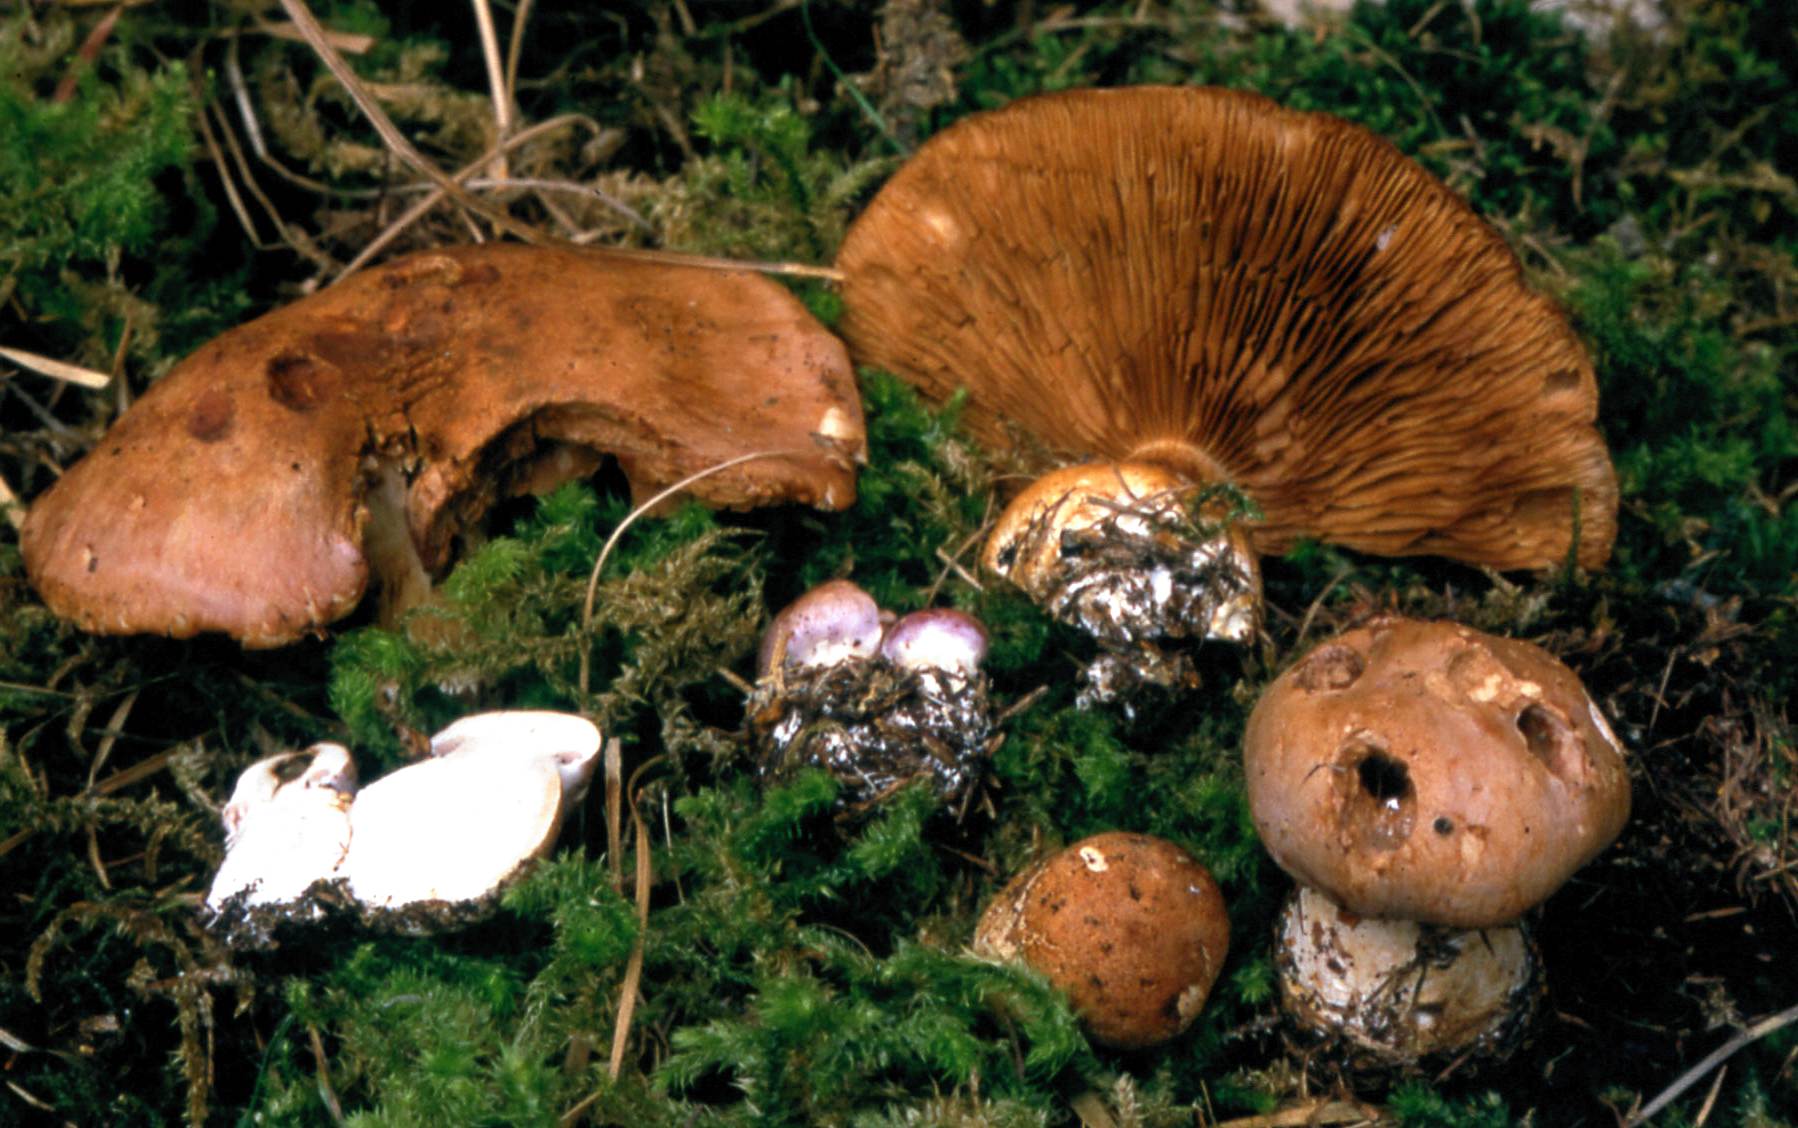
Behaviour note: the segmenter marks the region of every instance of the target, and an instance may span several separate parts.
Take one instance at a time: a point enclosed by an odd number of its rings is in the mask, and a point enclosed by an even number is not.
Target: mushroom
[[[431,738],[432,758],[396,770],[362,789],[350,811],[351,841],[339,871],[350,894],[373,922],[417,932],[474,918],[490,909],[505,886],[533,860],[552,848],[565,816],[583,797],[600,753],[601,735],[592,723],[576,715],[543,711],[500,711],[463,719]]]
[[[864,808],[915,779],[926,778],[938,795],[964,812],[997,741],[987,679],[979,669],[987,648],[986,630],[971,615],[949,608],[926,609],[895,619],[853,582],[835,579],[808,591],[774,617],[763,637],[758,657],[758,679],[746,703],[749,737],[764,775],[779,779],[805,766],[822,767],[842,784],[841,803],[849,810]]]
[[[839,509],[854,498],[853,466],[865,450],[861,408],[843,348],[783,287],[757,275],[645,262],[585,249],[490,244],[429,251],[389,262],[225,333],[160,380],[32,507],[20,536],[28,574],[51,609],[92,632],[188,635],[220,630],[255,648],[284,645],[341,617],[361,600],[373,574],[387,600],[414,601],[451,558],[458,536],[499,497],[585,475],[611,454],[640,498],[745,453],[768,452],[690,484],[694,498],[732,508],[791,501]]]
[[[975,952],[992,958],[1026,963],[1062,991],[1094,1040],[1116,1048],[1142,1048],[1166,1042],[1183,1032],[1199,1014],[1223,966],[1229,943],[1229,920],[1221,893],[1210,873],[1185,850],[1166,840],[1135,833],[1111,832],[1086,838],[1026,868],[1007,883],[982,913],[974,939]]]
[[[757,663],[757,678],[768,678],[786,671],[830,667],[851,658],[869,658],[878,651],[885,625],[880,609],[871,596],[851,581],[837,578],[814,587],[783,609],[764,633]]]
[[[931,608],[910,613],[895,620],[885,632],[879,646],[879,656],[895,668],[915,672],[924,677],[964,682],[977,675],[988,651],[988,635],[983,625],[970,614],[949,608]]]
[[[1000,519],[985,562],[1102,639],[1114,620],[1136,637],[1242,637],[1253,630],[1240,602],[1259,593],[1253,553],[1281,552],[1307,536],[1382,555],[1437,554],[1499,569],[1604,563],[1614,535],[1618,487],[1595,421],[1597,391],[1589,358],[1556,304],[1528,288],[1505,241],[1441,183],[1376,135],[1326,114],[1291,112],[1260,96],[1222,89],[1145,87],[1046,94],[968,118],[931,139],[891,178],[848,232],[837,257],[845,308],[840,327],[857,363],[889,369],[938,400],[965,388],[964,422],[990,445],[1034,441],[1039,462],[1093,465],[1023,493]],[[1092,518],[1103,509],[1130,516],[1147,571],[1166,568],[1169,541],[1188,539],[1189,590],[1166,596],[1156,584],[1113,577],[1096,597],[1057,595],[1069,583],[1091,584]],[[1215,491],[1225,483],[1245,493],[1253,518],[1235,522]],[[1060,554],[1075,578],[1059,579],[1041,558]],[[1015,531],[1042,526],[1020,550]]]
[[[1347,1037],[1361,1055],[1375,1042],[1395,1061],[1410,1053],[1497,1052],[1515,1043],[1504,1023],[1426,1022],[1425,993],[1379,994],[1393,975],[1487,976],[1487,997],[1533,1003],[1534,953],[1518,922],[1616,837],[1629,815],[1629,779],[1621,746],[1574,673],[1541,648],[1455,624],[1383,617],[1319,645],[1270,685],[1252,711],[1243,740],[1249,811],[1272,859],[1319,898],[1290,905],[1284,936],[1306,948],[1281,957],[1284,991],[1302,1026],[1340,1019],[1321,1034]],[[1413,1009],[1374,1021],[1353,1016],[1397,999]],[[1463,974],[1445,952],[1475,960]],[[1320,966],[1340,981],[1320,987]],[[1471,1040],[1459,1045],[1448,1036],[1457,1030]],[[1509,954],[1488,960],[1475,949]]]
[[[329,742],[259,760],[242,772],[220,816],[226,832],[226,854],[203,902],[215,918],[230,917],[234,928],[251,912],[289,906],[289,914],[302,920],[317,914],[317,905],[303,904],[315,884],[332,878],[350,841],[349,809],[356,790],[356,770],[347,748]],[[252,924],[251,933],[267,931],[261,924]]]

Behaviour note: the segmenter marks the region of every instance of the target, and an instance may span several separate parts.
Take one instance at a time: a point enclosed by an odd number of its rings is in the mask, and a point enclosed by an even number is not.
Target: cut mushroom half
[[[315,885],[333,878],[351,840],[349,810],[356,791],[356,770],[348,749],[336,743],[321,743],[299,752],[283,753],[258,761],[242,772],[220,816],[226,832],[226,855],[205,896],[205,907],[215,916],[243,910],[268,910],[287,905],[300,918],[315,915],[317,908],[303,903]]]
[[[432,758],[396,770],[364,788],[350,811],[351,841],[340,871],[351,896],[378,919],[411,931],[487,909],[512,878],[553,846],[566,814],[585,793],[601,749],[600,731],[583,717],[552,712],[514,711],[478,715],[451,726],[432,738]]]
[[[1529,288],[1506,241],[1442,183],[1372,132],[1325,114],[1293,112],[1254,94],[1207,88],[1143,87],[1050,93],[965,119],[930,140],[892,177],[848,231],[837,258],[846,309],[840,325],[855,362],[890,370],[938,401],[965,390],[964,422],[986,443],[1020,448],[1048,465],[1083,466],[1071,482],[1031,487],[1001,519],[986,561],[1040,598],[1072,581],[1045,577],[1039,562],[1072,547],[1076,572],[1090,568],[1093,507],[1128,512],[1147,497],[1188,495],[1225,482],[1247,494],[1254,516],[1174,554],[1221,586],[1176,597],[1134,596],[1145,613],[1167,614],[1158,632],[1242,638],[1254,621],[1235,605],[1255,587],[1249,552],[1279,552],[1308,537],[1385,555],[1435,554],[1500,569],[1603,564],[1615,533],[1616,477],[1596,426],[1597,390],[1590,360],[1560,308]],[[1107,630],[1106,595],[1063,600],[1070,620]],[[1174,522],[1156,514],[1138,526],[1169,536]],[[1040,524],[1033,547],[1007,539]],[[1169,567],[1159,547],[1142,567]],[[1167,484],[1131,484],[1151,473]]]
[[[348,614],[372,584],[381,589],[390,614],[417,598],[452,558],[462,535],[498,499],[583,476],[610,455],[640,498],[748,453],[761,454],[691,482],[690,494],[711,505],[736,508],[790,502],[837,510],[853,501],[855,464],[866,456],[861,406],[843,346],[783,287],[759,275],[641,261],[578,248],[486,244],[419,253],[370,270],[228,332],[195,353],[138,399],[87,455],[33,503],[20,537],[28,574],[51,610],[93,632],[173,635],[224,632],[255,648],[287,644]]]
[[[398,769],[357,791],[355,767],[348,748],[330,742],[261,760],[244,771],[222,813],[228,851],[205,900],[213,924],[230,943],[260,946],[283,924],[315,922],[329,909],[353,902],[367,922],[397,931],[426,932],[470,922],[488,914],[510,881],[553,846],[565,816],[585,794],[600,753],[600,732],[582,716],[551,711],[517,710],[476,714],[456,722],[431,738],[430,758]]]

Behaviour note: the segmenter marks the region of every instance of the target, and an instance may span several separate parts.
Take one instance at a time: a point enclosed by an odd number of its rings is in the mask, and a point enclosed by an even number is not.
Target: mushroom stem
[[[983,553],[986,566],[1020,586],[1056,618],[1082,628],[1108,646],[1130,648],[1158,638],[1198,637],[1243,642],[1254,636],[1260,605],[1260,568],[1244,531],[1207,492],[1207,487],[1160,462],[1093,462],[1045,474],[1019,495],[1001,515]]]
[[[364,531],[364,553],[379,588],[379,621],[382,628],[393,629],[405,612],[429,599],[433,584],[412,537],[407,514],[407,482],[398,461],[384,458],[375,460],[369,470],[367,489],[363,500],[368,513]]]
[[[1357,1071],[1414,1071],[1423,1061],[1453,1058],[1503,1058],[1517,1046],[1540,1001],[1543,974],[1537,949],[1522,922],[1488,929],[1461,929],[1402,920],[1357,917],[1314,888],[1300,886],[1287,902],[1277,929],[1275,963],[1283,1009],[1306,1042],[1321,1042],[1325,1051]]]
[[[1123,461],[1133,463],[1145,463],[1167,467],[1189,481],[1203,486],[1229,482],[1235,479],[1223,465],[1206,451],[1189,440],[1181,438],[1159,438],[1146,441],[1136,446]]]

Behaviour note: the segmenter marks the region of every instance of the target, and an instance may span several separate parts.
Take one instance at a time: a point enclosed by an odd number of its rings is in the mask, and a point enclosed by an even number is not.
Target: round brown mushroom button
[[[1244,745],[1248,798],[1257,829],[1274,860],[1301,883],[1319,888],[1355,914],[1473,928],[1507,924],[1544,899],[1617,836],[1628,817],[1630,794],[1624,756],[1610,728],[1571,670],[1540,648],[1451,623],[1385,618],[1318,646],[1268,687],[1249,718]]]
[[[1164,839],[1114,831],[1085,839],[1022,871],[1005,886],[983,914],[973,943],[977,952],[1001,959],[1024,961],[1064,992],[1094,1040],[1117,1048],[1140,1048],[1162,1043],[1184,1031],[1198,1015],[1222,967],[1228,949],[1230,924],[1221,893],[1211,874],[1186,851]]]

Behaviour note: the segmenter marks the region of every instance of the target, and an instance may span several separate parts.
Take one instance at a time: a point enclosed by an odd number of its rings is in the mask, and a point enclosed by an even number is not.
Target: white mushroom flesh
[[[351,811],[351,846],[341,868],[352,896],[365,907],[392,909],[423,902],[463,903],[481,900],[496,891],[505,880],[552,845],[568,805],[585,790],[600,749],[599,731],[580,717],[524,711],[469,717],[432,739],[434,758],[401,768],[363,789]]]
[[[299,753],[287,753],[260,761],[243,772],[223,813],[227,829],[227,854],[207,893],[206,906],[217,914],[233,901],[246,907],[282,906],[299,901],[314,883],[332,877],[347,850],[350,834],[349,808],[355,788],[355,772],[347,749],[338,744],[321,744]],[[302,757],[310,763],[297,777],[281,778]]]

